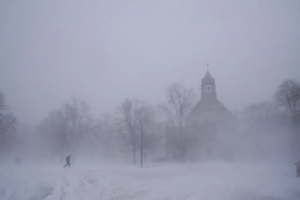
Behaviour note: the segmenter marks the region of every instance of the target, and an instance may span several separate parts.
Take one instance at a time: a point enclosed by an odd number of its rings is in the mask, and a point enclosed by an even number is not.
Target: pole
[[[140,119],[141,127],[141,169],[143,166],[143,123]]]

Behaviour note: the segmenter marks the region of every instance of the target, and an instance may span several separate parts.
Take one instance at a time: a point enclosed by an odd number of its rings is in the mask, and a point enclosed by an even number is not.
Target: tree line
[[[169,160],[185,162],[187,153],[192,150],[191,146],[196,145],[194,136],[186,128],[186,117],[195,105],[195,95],[193,90],[175,82],[166,89],[166,101],[157,107],[139,99],[125,99],[121,104],[117,106],[114,114],[107,114],[98,119],[93,117],[88,103],[81,99],[74,98],[67,102],[60,108],[51,112],[35,127],[30,136],[34,142],[25,141],[18,138],[24,130],[19,126],[14,115],[10,113],[3,94],[0,92],[0,153],[5,154],[22,143],[32,147],[34,153],[40,153],[39,156],[49,160],[58,160],[62,161],[70,152],[75,160],[89,156],[101,160],[122,160],[134,163],[142,159],[144,155],[158,161]],[[236,132],[226,136],[233,139],[236,144],[231,147],[240,149],[234,152],[242,157],[257,155],[267,157],[274,154],[274,148],[268,148],[273,138],[289,138],[291,143],[291,152],[298,156],[300,151],[300,83],[294,80],[285,80],[277,89],[272,102],[263,102],[250,105],[240,112],[234,115],[237,120]],[[278,152],[287,146],[277,148]],[[279,144],[274,141],[275,146]],[[243,145],[248,143],[252,145]]]

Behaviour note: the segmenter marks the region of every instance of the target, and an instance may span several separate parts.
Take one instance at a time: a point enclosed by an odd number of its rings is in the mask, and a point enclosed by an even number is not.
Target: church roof
[[[221,113],[225,114],[230,113],[224,105],[216,98],[211,98],[213,99],[201,99],[193,109],[191,112],[191,114],[196,115],[205,114],[203,113],[212,112]]]
[[[210,71],[207,71],[204,78],[212,78],[212,77],[209,72]]]
[[[215,80],[214,79],[209,72],[210,71],[207,71],[203,79],[202,78],[202,83],[214,84]]]

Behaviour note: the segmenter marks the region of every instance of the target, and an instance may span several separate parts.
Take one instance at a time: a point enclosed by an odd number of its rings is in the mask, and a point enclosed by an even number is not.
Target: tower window
[[[206,93],[207,92],[211,92],[211,85],[206,85],[205,88]]]

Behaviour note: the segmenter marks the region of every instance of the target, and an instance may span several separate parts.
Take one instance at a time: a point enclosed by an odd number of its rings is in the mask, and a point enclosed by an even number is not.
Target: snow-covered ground
[[[180,165],[170,165],[151,167],[147,167],[142,169],[135,166],[84,166],[75,166],[69,169],[64,169],[60,166],[29,166],[1,167],[0,172],[0,200],[7,200],[114,200],[133,199],[166,200],[190,200],[194,199],[201,200],[300,200],[300,178],[295,178],[295,169],[293,165],[287,166],[268,164],[217,164],[208,163],[193,165],[188,164]]]

